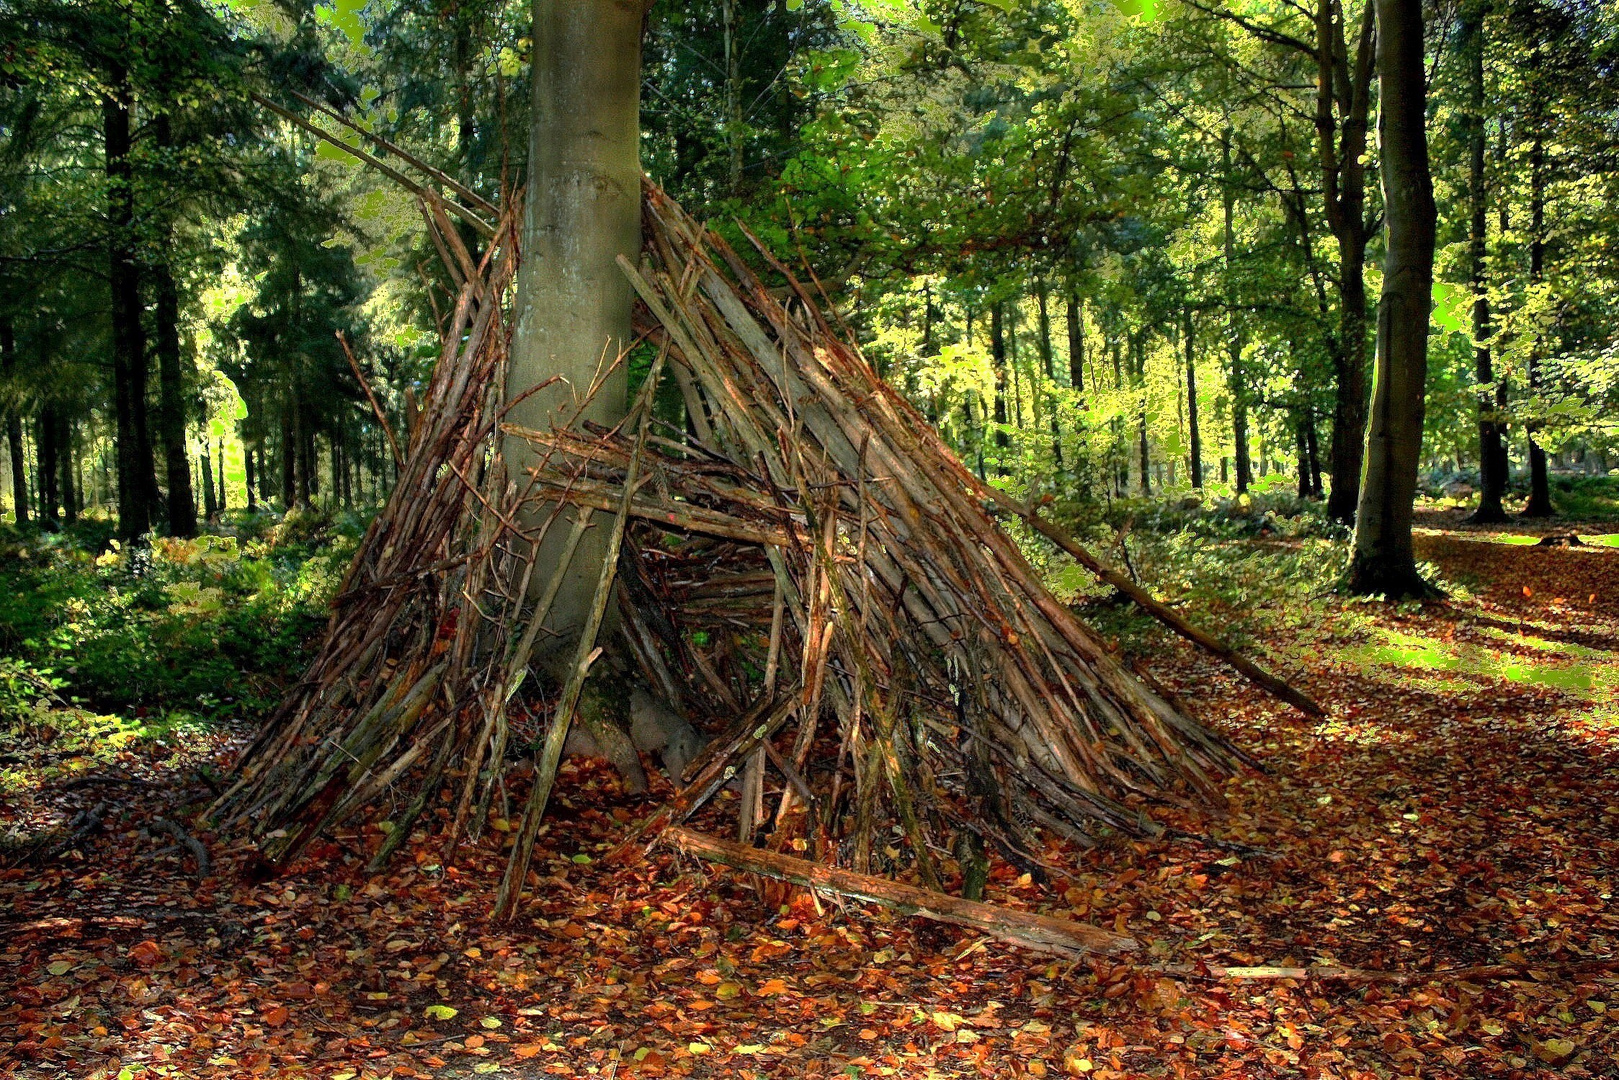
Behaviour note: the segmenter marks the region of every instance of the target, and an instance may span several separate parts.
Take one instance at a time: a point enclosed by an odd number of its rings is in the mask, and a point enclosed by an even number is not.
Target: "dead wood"
[[[175,822],[162,817],[156,817],[149,827],[151,831],[163,833],[175,839],[180,847],[187,851],[192,857],[197,880],[204,880],[211,875],[211,862],[207,848],[201,841]]]
[[[1138,943],[1131,938],[1075,921],[960,898],[879,877],[817,863],[709,836],[678,825],[663,832],[661,842],[683,853],[822,892],[873,903],[906,914],[970,928],[1032,951],[1068,956],[1089,954],[1116,955],[1136,950]]]
[[[788,283],[785,293],[649,183],[645,191],[643,260],[620,262],[637,295],[636,333],[657,354],[630,420],[611,430],[564,422],[542,432],[506,424],[506,292],[516,273],[515,203],[506,209],[481,260],[474,261],[435,196],[423,195],[424,219],[460,287],[442,352],[403,451],[399,482],[350,566],[317,659],[241,759],[232,783],[213,808],[224,825],[249,829],[275,865],[388,790],[409,804],[372,865],[379,865],[446,796],[445,860],[484,824],[513,750],[534,756],[532,780],[495,910],[514,913],[570,724],[598,719],[578,706],[586,677],[599,664],[641,673],[649,689],[711,737],[672,799],[636,825],[613,854],[624,861],[671,835],[699,844],[681,825],[740,773],[739,835],[768,834],[776,870],[982,929],[1052,952],[1123,948],[1121,938],[955,901],[936,891],[958,878],[973,892],[993,849],[1029,873],[1042,873],[1037,827],[1086,845],[1099,830],[1157,835],[1147,807],[1219,801],[1218,781],[1245,757],[1120,663],[1109,646],[1053,597],[995,517],[996,501],[833,326],[787,268],[755,241],[766,272]],[[530,665],[556,648],[540,629],[592,514],[611,515],[611,540],[585,633],[573,643],[559,695],[530,678]],[[822,863],[868,868],[881,835],[902,835],[896,871],[909,867],[932,892],[790,858],[780,848],[809,846]],[[573,529],[556,564],[536,565],[542,539],[565,516]],[[652,408],[666,372],[687,415],[670,421]],[[533,465],[509,471],[503,446],[519,439],[535,450]],[[784,780],[772,817],[762,805],[767,764]],[[610,603],[619,613],[617,639],[596,640]],[[947,849],[962,853],[959,867],[935,857]]]

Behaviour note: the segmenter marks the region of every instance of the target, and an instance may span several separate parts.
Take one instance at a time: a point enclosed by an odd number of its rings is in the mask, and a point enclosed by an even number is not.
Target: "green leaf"
[[[436,1020],[449,1020],[458,1015],[458,1009],[442,1004],[429,1005],[425,1010],[425,1014],[428,1018]]]

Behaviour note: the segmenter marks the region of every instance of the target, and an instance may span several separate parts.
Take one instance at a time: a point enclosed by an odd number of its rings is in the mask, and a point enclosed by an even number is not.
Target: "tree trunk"
[[[186,436],[186,416],[177,288],[167,259],[159,259],[151,269],[155,296],[154,315],[154,334],[160,381],[159,412],[159,432],[164,454],[168,485],[167,502],[168,530],[172,537],[189,537],[195,535],[197,527],[195,498],[193,493]],[[166,130],[167,117],[159,117],[156,123]]]
[[[282,405],[280,440],[282,503],[284,511],[289,511],[297,505],[296,418],[290,387]]]
[[[1313,408],[1307,407],[1305,414],[1305,429],[1311,484],[1311,497],[1318,500],[1324,497],[1316,424]]]
[[[1147,331],[1143,328],[1134,337],[1131,343],[1135,355],[1134,376],[1135,388],[1140,397],[1138,416],[1138,445],[1140,476],[1140,492],[1145,497],[1151,494],[1149,441],[1148,436],[1148,405],[1145,378],[1146,344]]]
[[[1222,188],[1222,201],[1224,236],[1224,259],[1228,320],[1228,383],[1236,473],[1236,490],[1239,495],[1247,492],[1251,482],[1251,462],[1248,441],[1248,428],[1246,404],[1247,389],[1242,367],[1243,342],[1237,315],[1235,291],[1232,279],[1235,241],[1234,228],[1234,189],[1231,176],[1230,133],[1229,129],[1222,134],[1222,161],[1224,173]]]
[[[1544,278],[1546,169],[1544,135],[1546,124],[1543,89],[1540,85],[1539,70],[1542,65],[1542,48],[1538,42],[1530,53],[1530,98],[1529,121],[1532,128],[1532,139],[1529,158],[1530,188],[1530,284],[1532,292]],[[1531,492],[1522,516],[1533,518],[1551,517],[1556,511],[1550,499],[1547,457],[1538,439],[1539,423],[1530,423],[1525,426],[1529,449]],[[1541,388],[1540,364],[1543,346],[1538,332],[1530,350],[1527,364],[1529,388],[1532,395],[1538,395]]]
[[[1060,469],[1063,463],[1060,426],[1056,399],[1050,388],[1055,386],[1054,363],[1054,354],[1049,313],[1047,285],[1042,281],[1037,288],[1039,347],[1043,378],[1038,389],[1038,398],[1043,399],[1050,414],[1049,420],[1055,465]]]
[[[994,442],[997,450],[996,473],[1003,476],[1007,473],[1006,459],[1010,444],[1007,402],[1008,395],[1007,348],[1004,328],[1003,303],[995,302],[991,307],[991,355],[995,381],[995,396],[992,415],[996,427]]]
[[[1473,295],[1472,322],[1477,380],[1481,387],[1477,400],[1480,472],[1480,502],[1469,520],[1478,523],[1499,523],[1508,520],[1502,502],[1507,485],[1504,423],[1505,385],[1495,386],[1490,339],[1492,333],[1487,274],[1487,210],[1484,58],[1485,54],[1484,21],[1488,6],[1479,0],[1471,0],[1461,9],[1461,53],[1468,71],[1467,106],[1464,116],[1469,162],[1469,276]]]
[[[1339,325],[1335,364],[1336,399],[1332,426],[1330,517],[1346,524],[1353,521],[1360,478],[1366,417],[1365,362],[1366,340],[1366,306],[1364,269],[1368,230],[1365,215],[1366,140],[1371,99],[1370,87],[1378,45],[1376,30],[1377,5],[1370,0],[1364,6],[1355,50],[1351,56],[1346,39],[1343,6],[1335,0],[1318,0],[1316,9],[1317,109],[1315,119],[1325,215],[1339,247]]]
[[[1411,543],[1412,509],[1416,493],[1423,432],[1428,333],[1431,308],[1436,219],[1426,137],[1424,45],[1421,0],[1378,0],[1381,171],[1387,219],[1387,242],[1379,316],[1372,406],[1357,513],[1351,586],[1356,592],[1394,597],[1431,595],[1432,589],[1418,575]]]
[[[41,523],[52,531],[60,529],[58,479],[60,472],[59,450],[57,438],[58,432],[56,409],[53,405],[47,404],[41,408],[36,423],[36,444],[37,448]]]
[[[1202,444],[1198,405],[1196,374],[1195,327],[1190,307],[1183,311],[1184,325],[1183,333],[1185,350],[1187,413],[1189,433],[1189,470],[1191,485],[1196,490],[1203,488],[1202,455]]]
[[[56,416],[56,440],[59,463],[59,487],[63,516],[66,524],[71,525],[77,521],[79,505],[75,481],[75,457],[73,439],[73,424],[65,410],[59,408],[55,410]]]
[[[204,518],[211,521],[217,518],[218,507],[213,484],[212,461],[208,446],[208,441],[204,437],[199,462],[199,475],[201,479],[204,502]]]
[[[144,430],[146,364],[138,268],[135,256],[133,171],[130,158],[132,97],[125,69],[114,63],[108,70],[108,91],[102,102],[105,169],[108,178],[109,270],[118,487],[119,535],[129,541],[150,531],[153,463]]]
[[[23,445],[21,416],[15,407],[5,414],[6,435],[10,462],[15,519],[18,526],[29,522],[29,494]],[[16,359],[16,344],[13,323],[9,317],[0,317],[0,378],[8,381],[14,376]]]
[[[564,380],[519,402],[510,415],[517,425],[543,430],[591,421],[611,426],[623,417],[626,407],[626,365],[612,362],[631,342],[632,290],[616,259],[638,262],[641,245],[641,170],[639,156],[639,106],[642,5],[608,0],[534,0],[533,81],[527,196],[516,309],[517,326],[506,390],[513,398],[555,374]],[[549,617],[551,655],[564,659],[589,614],[608,531],[592,529],[581,544]],[[566,519],[550,530],[537,559],[542,567],[556,561],[569,531]],[[509,463],[518,471],[536,459],[528,441],[514,437],[505,444]],[[599,372],[606,372],[594,396],[575,413]],[[549,575],[535,573],[534,584],[541,587]]]
[[[1083,300],[1073,293],[1069,295],[1066,306],[1066,318],[1069,353],[1069,374],[1072,387],[1083,405],[1085,345],[1083,321],[1084,315]]]
[[[251,442],[244,438],[243,442],[244,450],[244,468],[246,488],[247,508],[249,512],[255,512],[257,508],[257,494],[255,488],[256,477],[255,464],[255,449]]]

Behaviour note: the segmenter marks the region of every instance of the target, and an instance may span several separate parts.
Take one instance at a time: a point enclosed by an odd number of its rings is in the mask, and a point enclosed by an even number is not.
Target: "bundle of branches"
[[[808,290],[756,240],[760,259],[787,286],[773,291],[729,245],[648,185],[641,266],[620,260],[638,295],[637,331],[657,355],[628,419],[611,431],[575,423],[540,432],[503,423],[507,335],[500,300],[516,265],[509,209],[477,267],[430,199],[428,220],[465,284],[397,487],[356,555],[317,660],[242,759],[235,784],[217,806],[231,821],[251,821],[272,864],[410,776],[416,795],[375,860],[379,866],[435,798],[453,800],[445,851],[483,822],[515,742],[509,709],[522,686],[551,605],[585,529],[611,529],[591,611],[557,694],[529,710],[547,717],[543,742],[533,738],[534,777],[496,910],[514,911],[571,723],[589,723],[600,747],[625,744],[623,732],[578,704],[588,672],[606,646],[710,735],[706,749],[676,777],[677,795],[638,825],[616,854],[622,859],[662,837],[699,854],[800,881],[908,867],[928,891],[945,884],[936,854],[952,836],[967,900],[982,893],[990,848],[1024,870],[1040,872],[1036,826],[1088,845],[1099,828],[1139,835],[1157,831],[1141,806],[1216,798],[1217,782],[1242,756],[1117,662],[1104,643],[1049,593],[994,515],[997,501],[828,321]],[[740,844],[706,840],[679,825],[737,778]],[[530,442],[538,462],[514,479],[503,464],[502,438]],[[559,555],[538,566],[540,542],[557,521],[572,521]],[[788,840],[823,864],[782,870]],[[654,407],[667,374],[684,408]],[[769,819],[771,853],[747,854]],[[780,792],[770,809],[763,799],[773,772]]]

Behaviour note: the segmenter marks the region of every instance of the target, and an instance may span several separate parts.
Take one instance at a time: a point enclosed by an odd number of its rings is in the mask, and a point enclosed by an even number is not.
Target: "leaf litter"
[[[1090,921],[1140,939],[1146,955],[1124,962],[1058,963],[952,930],[797,892],[768,905],[743,877],[661,850],[639,865],[615,870],[602,859],[641,809],[608,766],[575,760],[541,832],[520,919],[495,928],[485,920],[511,835],[496,823],[448,867],[426,828],[414,832],[389,872],[369,877],[363,868],[402,808],[382,802],[368,824],[314,844],[288,872],[268,882],[243,878],[251,852],[206,833],[215,875],[198,886],[186,854],[147,834],[152,819],[207,800],[195,767],[228,759],[241,740],[196,735],[181,754],[130,744],[113,757],[121,784],[15,787],[1,813],[13,834],[66,829],[94,807],[101,822],[53,860],[0,871],[0,1065],[20,1076],[307,1076],[351,1080],[388,1076],[1151,1076],[1616,1076],[1619,1054],[1609,1007],[1619,1007],[1619,976],[1568,966],[1619,955],[1614,879],[1619,860],[1618,560],[1611,553],[1484,544],[1425,534],[1418,552],[1467,589],[1450,603],[1384,609],[1333,601],[1313,609],[1277,659],[1332,715],[1315,721],[1259,699],[1225,670],[1167,639],[1149,659],[1161,679],[1267,766],[1228,781],[1226,815],[1167,814],[1174,828],[1160,839],[1112,842],[1084,852],[1053,840],[1041,857],[1060,872],[1044,887],[998,863],[986,898]],[[1204,978],[1203,966],[1328,964],[1409,973],[1494,963],[1523,964],[1516,977],[1372,983]],[[1390,636],[1473,659],[1438,678],[1365,650]],[[1546,664],[1548,642],[1595,673],[1586,683],[1511,679],[1496,672],[1514,662]]]

